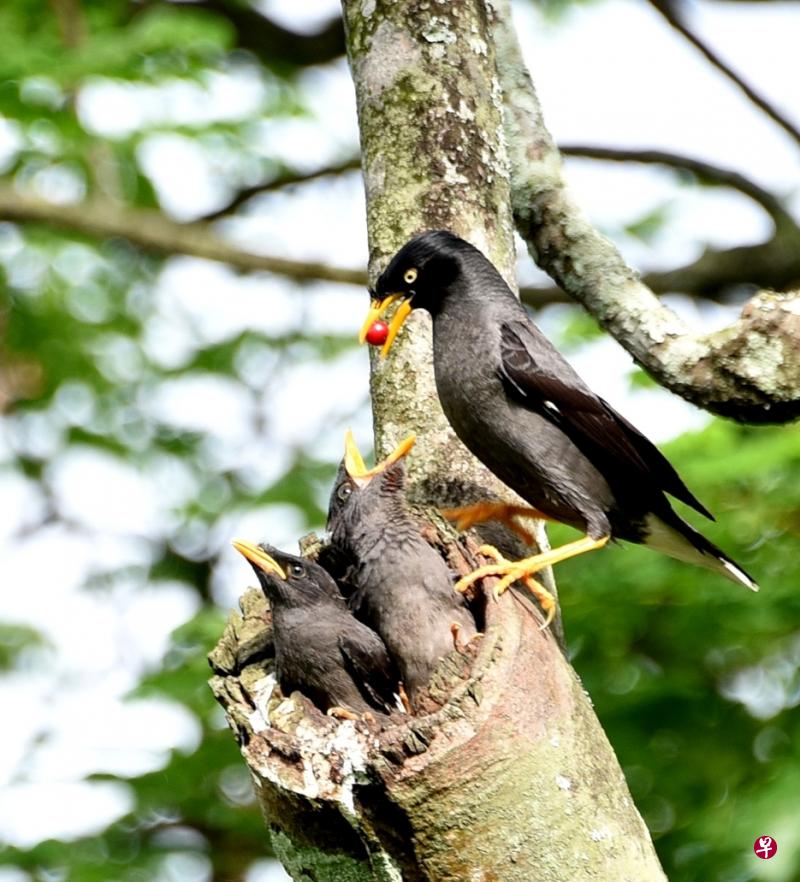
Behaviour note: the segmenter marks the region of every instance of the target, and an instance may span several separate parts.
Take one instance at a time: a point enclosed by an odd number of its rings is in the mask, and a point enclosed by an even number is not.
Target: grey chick
[[[356,588],[349,602],[356,616],[369,625],[382,637],[398,669],[412,706],[441,658],[454,648],[454,633],[460,641],[467,642],[477,633],[475,621],[462,596],[454,591],[451,574],[443,558],[422,536],[420,523],[409,512],[405,500],[405,469],[403,460],[413,444],[413,436],[401,443],[392,454],[372,469],[367,469],[352,437],[348,431],[345,457],[341,464],[329,503],[328,526],[333,544],[352,565],[348,578]]]
[[[370,712],[390,713],[394,705],[394,694],[398,689],[399,677],[382,640],[373,630],[355,618],[348,608],[334,580],[322,567],[307,559],[282,552],[268,545],[261,546],[237,540],[233,545],[250,563],[271,606],[276,663],[276,675],[282,691],[287,695],[296,690],[307,696],[317,707],[336,716],[347,717]]]

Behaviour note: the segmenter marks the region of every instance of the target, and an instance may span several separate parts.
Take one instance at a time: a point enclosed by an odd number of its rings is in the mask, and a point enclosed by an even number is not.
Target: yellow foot
[[[413,708],[409,698],[405,690],[403,683],[401,682],[398,688],[398,695],[405,711],[408,714],[413,714]]]
[[[526,572],[521,575],[515,575],[515,562],[508,561],[497,549],[490,545],[483,545],[477,551],[484,556],[493,558],[497,564],[510,569],[506,576],[494,586],[493,591],[495,599],[499,598],[510,585],[519,578],[535,597],[545,615],[545,622],[540,626],[540,630],[547,628],[555,615],[557,607],[556,601],[552,594],[537,580],[531,574]],[[519,565],[525,562],[520,560]]]
[[[339,706],[333,706],[326,711],[327,715],[341,720],[357,720],[362,719],[360,715],[346,708]]]
[[[522,580],[536,597],[545,612],[546,617],[545,628],[555,615],[556,604],[552,595],[534,579],[533,575],[542,569],[583,553],[604,547],[610,537],[603,537],[595,541],[588,536],[571,543],[515,562],[508,561],[493,546],[482,546],[479,550],[481,554],[494,559],[495,563],[480,567],[458,581],[454,587],[456,591],[463,592],[476,581],[487,576],[497,576],[502,577],[492,590],[497,598],[516,581]]]
[[[446,519],[453,521],[457,530],[463,531],[477,524],[492,520],[500,521],[528,545],[535,545],[536,541],[534,536],[514,519],[518,517],[526,517],[540,519],[547,519],[546,515],[533,508],[524,506],[517,506],[504,503],[486,501],[459,508],[442,510],[442,514]]]

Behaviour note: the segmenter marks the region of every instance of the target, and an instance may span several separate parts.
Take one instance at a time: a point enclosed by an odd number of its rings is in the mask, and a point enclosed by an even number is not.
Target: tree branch
[[[559,153],[545,126],[535,90],[521,56],[507,0],[494,0],[499,73],[504,92],[505,121],[512,167],[512,198],[517,226],[535,261],[566,291],[580,301],[660,384],[710,411],[747,422],[784,422],[800,417],[800,297],[764,295],[746,307],[741,319],[727,329],[708,335],[695,334],[630,270],[613,244],[594,229],[567,193]],[[796,233],[771,240],[764,250],[800,250],[800,237]],[[690,268],[700,277],[713,257],[703,256]],[[734,249],[732,253],[740,258],[748,249]],[[694,278],[695,285],[702,287],[702,278]]]
[[[268,181],[242,189],[225,205],[218,209],[203,216],[200,220],[207,221],[212,221],[233,213],[244,204],[254,197],[281,189],[306,183],[325,177],[340,175],[360,168],[360,157],[356,156],[337,163],[317,169],[311,172],[300,172],[289,169],[285,170]]]
[[[787,288],[800,279],[800,251],[791,247],[784,247],[780,241],[769,240],[760,244],[725,250],[709,250],[698,260],[682,267],[644,274],[643,280],[656,294],[679,292],[686,295],[719,301],[726,300],[731,288],[749,284],[758,288]],[[719,167],[692,157],[660,150],[598,147],[593,145],[560,145],[559,150],[563,155],[607,161],[658,164],[690,172],[704,183],[736,189],[763,207],[775,224],[775,239],[780,240],[785,230],[790,236],[798,230],[798,224],[776,196],[736,171]],[[242,190],[225,206],[203,217],[205,221],[215,220],[231,213],[255,196],[360,168],[360,157],[352,157],[339,163],[306,173],[288,171],[269,181]],[[573,302],[559,287],[520,287],[521,300],[535,309],[554,303]]]
[[[462,882],[469,879],[514,882],[572,882],[589,879],[666,882],[644,825],[632,806],[628,787],[580,683],[550,634],[538,631],[529,603],[509,592],[497,603],[488,603],[483,636],[465,652],[446,655],[432,678],[424,716],[394,716],[381,730],[362,722],[335,722],[314,710],[297,694],[283,698],[276,692],[273,666],[250,654],[250,647],[263,645],[268,637],[270,615],[262,593],[251,588],[242,598],[242,615],[234,613],[210,659],[215,675],[210,683],[239,742],[265,816],[273,850],[294,879],[321,882]],[[450,540],[453,554],[461,547]]]
[[[244,272],[264,271],[300,282],[324,281],[368,287],[367,273],[362,270],[335,267],[317,262],[296,261],[239,249],[222,239],[212,225],[202,222],[184,224],[173,221],[157,211],[121,207],[111,200],[97,199],[76,205],[61,205],[21,194],[10,186],[0,184],[0,219],[28,223],[41,223],[81,234],[102,237],[120,236],[145,251],[166,255],[181,254],[226,263]],[[718,251],[708,250],[697,260],[680,268],[646,274],[642,281],[658,293],[678,292],[711,300],[723,301],[730,290],[749,281],[755,286],[781,289],[800,279],[800,250],[781,237],[762,244]],[[574,299],[557,286],[520,288],[520,299],[534,309],[557,303],[573,303]]]
[[[760,287],[767,289],[786,290],[796,288],[800,282],[800,234],[777,236],[763,243],[722,250],[708,249],[691,263],[672,270],[650,272],[642,277],[642,286],[659,293],[676,292],[687,293],[707,299],[723,299],[723,293],[743,286],[749,280],[758,279]],[[691,336],[690,330],[685,326],[684,336]],[[658,310],[664,310],[663,305],[656,301]]]
[[[93,236],[108,237],[119,236],[148,251],[169,255],[178,253],[226,263],[242,271],[263,271],[287,277],[299,282],[318,280],[365,286],[366,274],[362,271],[334,267],[316,262],[299,261],[245,251],[225,242],[210,225],[201,222],[182,224],[171,220],[158,211],[121,207],[109,200],[95,199],[79,204],[62,205],[21,194],[6,184],[0,184],[0,218],[12,221],[39,222]]]
[[[643,286],[658,295],[675,293],[716,302],[728,303],[731,299],[731,293],[744,288],[787,290],[796,287],[800,281],[800,249],[798,245],[798,234],[783,233],[761,243],[724,249],[706,249],[695,261],[669,270],[646,272],[639,280]],[[573,302],[580,297],[575,293],[571,296],[565,295],[561,289],[555,286],[551,288],[527,288],[521,290],[522,300],[535,308],[555,302]],[[584,306],[592,313],[591,309],[584,301]],[[664,308],[658,301],[658,309]]]
[[[342,56],[345,50],[342,22],[338,16],[332,18],[316,32],[306,34],[293,31],[278,24],[259,12],[254,5],[236,0],[200,0],[186,4],[179,0],[166,0],[171,5],[186,6],[192,9],[205,9],[226,18],[236,31],[236,46],[249,51],[256,55],[268,68],[285,72],[292,67],[303,67],[324,64]]]
[[[602,147],[591,145],[558,145],[561,153],[568,156],[614,162],[633,162],[647,164],[658,164],[689,172],[704,184],[728,187],[739,191],[760,205],[774,221],[776,227],[781,224],[796,226],[796,221],[775,195],[734,170],[727,169],[687,156],[666,151]],[[231,214],[252,198],[284,188],[306,183],[328,176],[335,176],[360,169],[360,157],[354,156],[340,162],[304,173],[288,169],[269,180],[240,190],[226,205],[204,216],[201,220],[210,221]]]
[[[760,205],[774,221],[776,228],[782,225],[797,227],[797,222],[775,195],[735,170],[727,169],[690,157],[668,151],[601,147],[589,145],[559,145],[561,155],[615,162],[630,162],[662,165],[690,172],[702,183],[728,187],[739,191]]]
[[[684,22],[675,0],[650,0],[651,5],[664,17],[666,21],[700,52],[709,62],[737,86],[745,94],[747,98],[786,132],[796,143],[800,146],[800,130],[781,114],[774,105],[761,95],[744,80]]]

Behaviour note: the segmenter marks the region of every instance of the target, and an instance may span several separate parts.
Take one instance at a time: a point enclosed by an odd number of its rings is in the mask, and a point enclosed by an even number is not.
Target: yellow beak
[[[236,540],[231,543],[246,559],[264,572],[273,574],[282,580],[286,580],[286,575],[284,571],[276,561],[260,547],[250,542]]]
[[[355,442],[352,431],[348,428],[345,438],[345,467],[349,477],[362,486],[378,474],[383,472],[400,459],[406,456],[412,448],[417,437],[412,433],[402,441],[385,459],[378,463],[371,469],[367,468]]]
[[[359,342],[363,344],[370,328],[377,319],[382,318],[389,307],[398,300],[402,301],[393,316],[389,325],[389,330],[387,338],[382,347],[380,353],[381,359],[386,356],[399,331],[412,309],[410,302],[406,294],[399,293],[389,295],[382,300],[373,300],[359,334]]]

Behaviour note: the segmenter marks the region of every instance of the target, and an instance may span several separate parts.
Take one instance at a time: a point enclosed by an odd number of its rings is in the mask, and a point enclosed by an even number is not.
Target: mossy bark
[[[301,697],[280,698],[269,670],[269,652],[256,636],[268,626],[268,612],[257,594],[247,594],[244,615],[233,620],[213,657],[215,693],[226,710],[253,775],[276,853],[295,880],[331,880],[562,882],[603,879],[649,882],[664,879],[647,831],[632,802],[621,769],[586,696],[551,630],[540,631],[541,618],[528,599],[512,591],[484,605],[484,636],[445,657],[430,686],[430,701],[416,717],[400,716],[381,728],[364,721],[336,721],[320,716]],[[367,197],[372,279],[405,240],[421,229],[447,227],[473,242],[491,258],[513,285],[514,256],[508,172],[490,23],[483,2],[345,0],[344,9],[349,51],[358,102]],[[372,385],[377,451],[381,456],[412,428],[419,438],[410,460],[410,487],[415,501],[435,505],[510,494],[456,440],[439,408],[432,372],[430,335],[425,316],[412,316],[386,362],[373,361]],[[427,528],[454,570],[465,572],[476,564],[476,544],[464,548],[436,518]]]

